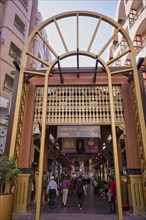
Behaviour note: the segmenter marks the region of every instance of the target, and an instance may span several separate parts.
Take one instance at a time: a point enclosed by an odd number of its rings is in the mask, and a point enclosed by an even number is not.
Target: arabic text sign
[[[66,137],[98,137],[102,136],[100,134],[100,126],[58,126],[57,131],[57,137],[63,137],[61,138]]]

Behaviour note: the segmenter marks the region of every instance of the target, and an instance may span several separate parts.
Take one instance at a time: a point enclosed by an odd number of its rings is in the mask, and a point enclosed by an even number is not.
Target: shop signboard
[[[77,138],[81,137],[88,138],[86,137],[96,138],[101,137],[100,126],[57,126],[57,137],[60,138]]]

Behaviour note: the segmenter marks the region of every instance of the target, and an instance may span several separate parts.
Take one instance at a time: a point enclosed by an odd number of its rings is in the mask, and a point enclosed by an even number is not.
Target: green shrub
[[[16,166],[16,162],[15,157],[10,158],[6,156],[2,155],[0,158],[0,194],[6,193],[4,192],[10,193],[12,188],[13,187],[18,174],[20,173],[20,171]],[[7,191],[6,189],[7,186]]]

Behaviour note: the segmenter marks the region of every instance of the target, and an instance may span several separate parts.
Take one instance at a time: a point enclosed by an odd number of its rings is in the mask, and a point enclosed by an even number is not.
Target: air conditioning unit
[[[2,39],[2,31],[0,31],[0,44],[2,44],[3,45],[5,40],[4,39],[3,37]]]

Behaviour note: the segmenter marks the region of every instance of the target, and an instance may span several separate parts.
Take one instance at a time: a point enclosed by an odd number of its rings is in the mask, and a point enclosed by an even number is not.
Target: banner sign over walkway
[[[101,137],[100,126],[57,126],[57,137],[65,138],[70,137],[92,137],[96,138],[99,137],[99,138]]]
[[[72,138],[68,137],[70,138],[62,138],[62,153],[77,153],[78,155],[81,154],[86,154],[84,153],[92,154],[96,154],[98,153],[99,145],[99,138]]]

